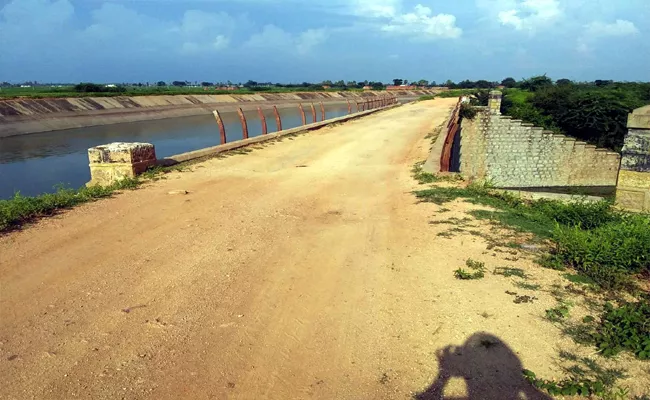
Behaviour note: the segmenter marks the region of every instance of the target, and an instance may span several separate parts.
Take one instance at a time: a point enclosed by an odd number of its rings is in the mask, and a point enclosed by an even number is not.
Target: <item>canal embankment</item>
[[[387,91],[368,91],[364,92],[317,92],[269,93],[234,95],[209,95],[129,96],[28,99],[0,100],[0,138],[19,135],[121,123],[194,116],[210,113],[215,109],[226,112],[241,108],[245,111],[266,106],[270,107],[274,105],[280,108],[288,108],[301,103],[320,103],[337,104],[361,102],[387,95]],[[434,90],[394,91],[389,93],[401,99],[415,99],[421,96],[435,94]]]

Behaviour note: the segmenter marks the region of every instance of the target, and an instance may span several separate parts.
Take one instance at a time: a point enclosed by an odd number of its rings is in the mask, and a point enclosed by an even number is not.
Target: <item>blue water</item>
[[[56,187],[62,185],[75,188],[81,187],[90,180],[87,152],[88,148],[114,142],[143,142],[155,144],[157,157],[161,158],[220,144],[219,130],[212,113],[206,115],[82,128],[4,138],[0,138],[0,199],[10,198],[17,192],[29,196],[55,191]],[[222,113],[228,142],[242,139],[242,131],[240,122],[236,112]],[[280,109],[283,130],[303,125],[297,108]],[[261,122],[256,111],[245,112],[250,137],[261,136]],[[328,105],[326,109],[326,119],[347,115],[347,105]],[[275,132],[277,128],[272,110],[265,110],[265,114],[269,133]],[[307,123],[312,122],[310,107],[306,107]],[[318,120],[321,118],[319,106],[317,108]]]

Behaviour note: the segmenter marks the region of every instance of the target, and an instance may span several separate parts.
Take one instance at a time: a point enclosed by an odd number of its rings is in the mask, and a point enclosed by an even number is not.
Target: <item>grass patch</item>
[[[471,203],[494,207],[496,211],[477,210],[469,213],[477,218],[490,220],[521,232],[529,232],[541,239],[551,239],[555,244],[552,254],[544,260],[544,266],[556,269],[572,268],[601,287],[614,290],[632,288],[633,275],[650,273],[650,215],[625,213],[615,210],[609,202],[595,202],[577,201],[566,203],[549,200],[526,201],[506,192],[494,192],[486,185],[472,184],[464,188],[454,187],[448,188],[436,187],[415,192],[416,197],[422,201],[442,205],[453,200],[461,198]]]
[[[546,310],[545,314],[547,319],[552,322],[560,322],[566,319],[570,315],[571,304],[567,302],[562,302],[557,306]]]
[[[437,97],[434,95],[423,95],[425,96],[420,96],[418,99],[418,101],[434,100]]]
[[[424,162],[417,162],[413,167],[411,171],[415,180],[420,184],[427,184],[444,181],[453,182],[458,182],[464,180],[461,176],[457,174],[449,175],[439,175],[423,171],[422,167],[424,164]]]
[[[473,272],[468,271],[461,268],[457,269],[454,274],[457,279],[464,280],[473,280],[482,279],[485,275],[486,268],[484,263],[476,261],[471,259],[466,259],[466,265],[469,269],[475,271]]]
[[[111,196],[115,191],[128,189],[131,190],[137,188],[141,182],[139,179],[125,179],[108,187],[95,186],[76,189],[60,187],[53,193],[49,193],[33,197],[22,196],[20,193],[16,193],[13,198],[6,200],[0,200],[0,232],[4,232],[18,227],[23,224],[45,216],[49,216],[55,214],[58,210],[70,208],[80,204]]]

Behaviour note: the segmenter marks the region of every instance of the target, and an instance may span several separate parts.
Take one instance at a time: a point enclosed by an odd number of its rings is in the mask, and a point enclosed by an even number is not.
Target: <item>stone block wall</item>
[[[509,188],[538,187],[616,187],[620,158],[619,154],[595,147],[563,135],[559,135],[505,116],[493,114],[490,109],[482,109],[474,120],[463,120],[461,128],[460,163],[460,173],[470,179],[490,180],[497,187]]]
[[[628,209],[642,211],[650,211],[650,105],[638,109],[629,115],[628,124],[629,131],[625,138],[624,146],[622,151],[623,155],[617,188],[616,199],[618,205]]]

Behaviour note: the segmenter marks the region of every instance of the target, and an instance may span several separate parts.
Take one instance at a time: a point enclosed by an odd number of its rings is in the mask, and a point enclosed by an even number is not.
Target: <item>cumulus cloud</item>
[[[456,26],[456,20],[455,16],[447,14],[440,14],[434,15],[431,9],[418,3],[414,8],[413,12],[397,15],[392,18],[389,23],[383,25],[381,29],[385,32],[411,36],[424,39],[445,38],[456,38],[462,35],[462,30]]]
[[[618,19],[613,23],[608,24],[600,21],[595,21],[585,26],[585,33],[587,37],[595,38],[600,37],[625,36],[637,34],[639,31],[635,25],[630,21]]]
[[[619,19],[612,23],[607,23],[599,21],[594,21],[584,26],[583,33],[578,39],[577,46],[577,51],[581,53],[590,53],[594,42],[601,38],[613,38],[637,35],[639,31],[635,24],[629,21]]]
[[[501,10],[498,14],[498,19],[501,24],[505,26],[509,26],[517,30],[521,30],[533,31],[541,27],[552,23],[559,19],[563,14],[560,4],[558,0],[524,0],[515,2],[512,8]]]
[[[326,29],[311,29],[303,32],[298,35],[294,35],[274,25],[265,25],[261,32],[254,34],[250,38],[244,45],[245,48],[252,48],[258,51],[271,51],[296,52],[303,55],[308,53],[316,46],[326,41],[329,35]]]

